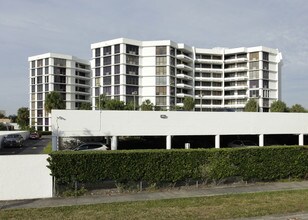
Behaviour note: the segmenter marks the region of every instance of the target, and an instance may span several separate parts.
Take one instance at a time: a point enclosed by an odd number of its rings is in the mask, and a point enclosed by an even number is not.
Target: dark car
[[[10,134],[5,137],[4,136],[3,142],[3,146],[6,147],[22,147],[23,145],[24,140],[22,136],[19,134]]]
[[[30,133],[29,139],[36,140],[40,138],[40,134],[36,132],[31,132],[33,133]]]
[[[228,142],[228,147],[241,147],[254,146],[258,146],[257,144],[249,140],[235,140],[233,141],[229,143]]]
[[[97,142],[94,142],[90,143],[84,143],[73,149],[75,151],[81,151],[98,150],[109,150],[109,147],[105,144]]]

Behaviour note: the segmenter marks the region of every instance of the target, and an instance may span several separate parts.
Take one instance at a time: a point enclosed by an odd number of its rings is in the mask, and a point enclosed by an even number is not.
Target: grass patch
[[[7,210],[1,210],[0,215],[0,219],[154,219],[224,219],[259,216],[275,214],[281,214],[308,211],[308,190],[296,190],[292,191],[268,192],[206,197],[178,199],[162,200],[135,202],[127,202],[106,204],[75,206],[60,207],[54,208],[27,209]]]
[[[52,151],[52,142],[49,142],[47,146],[43,149],[43,154],[50,154]]]

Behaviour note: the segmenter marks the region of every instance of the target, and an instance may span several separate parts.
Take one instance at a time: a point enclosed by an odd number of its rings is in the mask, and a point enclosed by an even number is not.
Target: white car
[[[75,151],[81,151],[98,150],[109,150],[108,146],[105,145],[105,144],[97,142],[93,142],[91,143],[84,143],[73,149]]]

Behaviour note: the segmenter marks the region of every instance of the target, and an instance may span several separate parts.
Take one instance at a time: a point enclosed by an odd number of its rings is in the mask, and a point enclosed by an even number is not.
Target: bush
[[[178,150],[152,150],[108,151],[79,152],[71,151],[60,151],[51,153],[49,160],[51,172],[58,184],[70,184],[76,181],[80,183],[87,183],[102,182],[108,180],[112,180],[118,183],[123,183],[133,181],[144,181],[150,184],[169,182],[174,183],[181,181],[196,180],[205,180],[213,182],[219,182],[226,179],[239,178],[245,181],[273,181],[288,178],[298,178],[302,179],[308,177],[308,148],[298,146],[280,147],[266,147],[227,149],[200,149]]]

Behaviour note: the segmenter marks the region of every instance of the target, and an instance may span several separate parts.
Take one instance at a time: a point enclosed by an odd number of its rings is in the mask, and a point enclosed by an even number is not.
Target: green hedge
[[[69,184],[75,181],[87,183],[92,182],[99,182],[107,180],[113,180],[118,182],[137,181],[145,181],[149,183],[168,182],[174,182],[192,180],[196,180],[219,181],[225,179],[237,177],[245,181],[270,181],[288,178],[308,178],[308,148],[297,146],[279,146],[275,147],[264,147],[248,148],[226,149],[200,149],[178,150],[141,150],[119,151],[99,151],[87,152],[61,151],[50,154],[49,167],[58,184]]]

